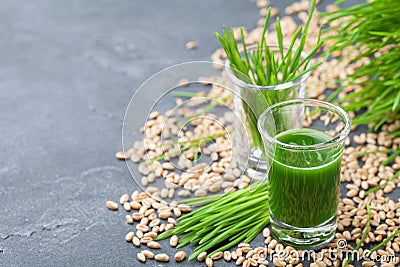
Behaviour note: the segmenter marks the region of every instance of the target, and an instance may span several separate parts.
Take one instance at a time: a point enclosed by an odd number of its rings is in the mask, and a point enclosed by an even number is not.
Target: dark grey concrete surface
[[[135,185],[124,163],[116,160],[113,154],[121,148],[121,130],[124,113],[129,101],[137,87],[151,75],[165,67],[190,60],[207,60],[218,45],[213,32],[220,30],[222,25],[254,27],[258,17],[258,11],[254,3],[247,1],[231,1],[227,0],[207,1],[198,0],[186,1],[139,0],[53,1],[10,1],[0,3],[0,179],[0,266],[138,266],[133,247],[122,239],[129,228],[124,221],[124,214],[110,212],[105,207],[106,199],[118,199],[122,193],[132,191]],[[188,51],[184,47],[188,40],[197,40],[200,49]]]
[[[152,74],[170,65],[192,60],[207,60],[210,54],[219,46],[213,33],[220,30],[222,25],[254,27],[259,17],[256,5],[248,0],[199,0],[183,1],[141,0],[53,1],[49,0],[23,1],[4,0],[0,2],[0,201],[0,266],[141,266],[135,258],[136,250],[122,239],[130,227],[124,222],[124,212],[110,212],[105,207],[105,201],[109,199],[117,200],[122,193],[130,192],[136,187],[125,164],[115,159],[114,153],[121,148],[121,130],[124,113],[129,101],[137,87]],[[190,51],[183,49],[188,40],[198,41],[199,49]],[[176,266],[173,262],[166,264],[151,262],[146,266]],[[291,2],[275,0],[275,4],[282,7]],[[181,264],[181,266],[197,266],[197,262]],[[167,253],[173,255],[173,250],[167,248]],[[217,266],[226,266],[220,261]]]

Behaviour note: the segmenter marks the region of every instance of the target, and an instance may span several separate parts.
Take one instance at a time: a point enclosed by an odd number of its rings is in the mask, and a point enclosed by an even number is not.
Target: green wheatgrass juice
[[[325,222],[336,215],[339,197],[339,191],[341,155],[342,146],[330,147],[322,149],[313,149],[301,150],[284,148],[276,144],[274,160],[273,158],[269,176],[270,190],[270,209],[274,217],[281,222],[293,226],[301,228],[305,228],[317,226]],[[280,133],[275,138],[279,141],[286,144],[306,146],[324,143],[332,139],[332,137],[324,132],[312,129],[305,128],[291,130]]]

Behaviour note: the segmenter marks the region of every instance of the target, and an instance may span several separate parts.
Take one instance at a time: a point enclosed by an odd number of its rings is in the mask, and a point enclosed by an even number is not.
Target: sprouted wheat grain
[[[152,113],[143,130],[146,139],[138,141],[126,152],[115,153],[118,159],[131,160],[136,163],[147,160],[146,152],[155,158],[162,157],[163,153],[176,154],[176,143],[165,146],[165,151],[158,149],[161,145],[160,134],[166,130],[172,136],[178,136],[179,142],[186,142],[207,136],[214,139],[216,146],[203,146],[204,154],[212,155],[215,162],[209,167],[201,163],[193,164],[195,150],[193,145],[179,156],[178,166],[184,169],[180,175],[171,164],[162,163],[164,158],[139,166],[139,170],[143,175],[142,184],[147,187],[145,192],[134,191],[129,198],[128,194],[121,195],[120,202],[133,221],[140,222],[140,226],[136,233],[131,229],[125,237],[126,242],[132,242],[135,247],[146,245],[158,249],[160,245],[152,240],[165,230],[174,228],[177,222],[169,221],[172,217],[179,218],[183,212],[190,212],[190,207],[164,202],[164,198],[173,198],[176,190],[180,197],[189,197],[193,194],[197,196],[207,195],[211,192],[229,191],[247,187],[250,183],[236,166],[231,154],[231,145],[222,126],[207,120],[195,119],[190,122],[195,129],[180,133],[175,116],[177,112],[167,111],[166,114]],[[364,254],[363,246],[367,244],[371,247],[381,242],[385,242],[374,250],[369,259],[363,262],[361,266],[375,266],[377,257],[382,256],[397,255],[394,261],[384,263],[380,266],[397,266],[400,262],[400,235],[395,235],[390,240],[384,241],[398,232],[400,225],[400,200],[390,199],[390,193],[400,188],[400,179],[394,176],[400,169],[400,155],[390,158],[393,152],[399,150],[400,137],[389,135],[400,126],[400,122],[388,120],[377,133],[362,133],[346,140],[346,148],[343,155],[341,181],[346,184],[347,191],[341,193],[347,197],[341,199],[339,206],[336,238],[327,247],[336,248],[339,240],[347,240],[348,244],[341,251],[352,251],[359,242],[368,221],[367,202],[370,206],[371,218],[371,229],[367,234],[359,251]],[[343,78],[346,73],[351,73],[366,61],[349,62],[362,52],[345,48],[341,53],[348,53],[350,58],[340,61],[336,59],[341,54],[335,54],[329,59],[320,59],[325,62],[317,69],[312,72],[307,82],[308,96],[312,98],[326,99],[324,88],[328,91],[337,89],[336,79]],[[244,266],[268,266],[268,261],[264,258],[279,251],[291,252],[293,248],[278,243],[270,234],[270,229],[263,230],[264,243],[254,248],[248,244],[240,244],[236,250],[227,250],[212,258],[216,260],[220,258]],[[312,254],[311,266],[340,266],[346,259],[329,260],[326,247]],[[293,16],[297,15],[301,22],[306,20],[307,1],[295,2],[284,11]],[[232,101],[221,87],[213,85],[206,97],[213,99],[224,98],[227,105],[232,107]],[[169,261],[169,256],[165,254],[156,254],[145,249],[136,255],[141,262],[154,258],[162,262]],[[288,257],[271,260],[275,266],[304,266],[300,259]],[[291,36],[291,30],[297,27],[291,16],[281,18],[282,27],[284,31],[284,40]],[[309,40],[317,39],[319,26],[324,22],[317,15],[313,17],[309,33]],[[261,23],[255,30],[244,31],[249,45],[256,43],[260,38]],[[221,48],[210,56],[217,69],[221,68],[226,56]],[[201,77],[205,84],[211,83],[228,84],[227,77],[223,73],[219,76]],[[198,255],[197,261],[205,261],[207,266],[213,266],[215,262],[204,252]],[[230,111],[225,114],[226,129],[231,130],[233,119]],[[346,90],[340,93],[340,98],[349,92],[360,90],[356,86],[347,85]],[[157,188],[151,185],[158,179],[165,179],[165,188]],[[262,12],[270,4],[264,0],[257,0],[257,4]],[[106,205],[109,210],[118,210],[118,204],[113,201],[107,201]],[[187,254],[182,251],[175,255],[175,261],[184,260]],[[169,243],[174,248],[178,243],[178,237],[172,236]],[[322,49],[322,53],[331,46],[328,41]],[[337,9],[336,5],[330,5],[325,9],[332,10]],[[188,80],[180,80],[180,85],[187,85]],[[271,30],[269,36],[277,36]],[[196,114],[196,110],[192,110],[191,115]],[[301,256],[302,250],[296,250]],[[146,223],[141,222],[146,217]],[[133,211],[129,211],[128,204]],[[191,110],[186,108],[185,113]],[[216,115],[206,114],[211,117]],[[353,119],[355,114],[350,114]],[[129,218],[126,223],[131,223]],[[202,171],[193,172],[197,169]]]

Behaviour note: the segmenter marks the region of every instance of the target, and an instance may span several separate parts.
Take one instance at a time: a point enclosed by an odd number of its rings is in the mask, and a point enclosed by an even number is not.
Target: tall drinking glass
[[[262,112],[268,107],[279,102],[292,99],[303,98],[305,94],[305,84],[311,72],[306,72],[295,80],[288,82],[281,82],[276,85],[266,86],[261,86],[255,85],[249,82],[246,76],[232,68],[229,61],[226,61],[225,70],[233,86],[235,92],[234,97],[234,109],[237,116],[235,122],[234,141],[235,153],[239,167],[251,178],[260,179],[264,178],[267,172],[267,168],[265,160],[262,154],[262,139],[257,127],[257,121]],[[280,56],[280,50],[278,45],[269,45],[270,52],[272,52],[277,60]],[[256,49],[256,45],[247,49],[250,54]],[[301,53],[301,59],[307,58],[307,54]],[[284,48],[284,53],[288,53],[288,48]],[[295,54],[296,48],[293,48],[291,53]],[[303,68],[307,69],[308,65]]]
[[[259,118],[258,127],[263,139],[267,163],[270,167],[268,175],[270,186],[270,212],[272,232],[275,237],[282,242],[296,247],[311,248],[321,247],[326,244],[334,237],[336,228],[336,217],[340,192],[340,177],[341,161],[345,139],[350,131],[350,118],[341,108],[326,102],[309,99],[298,99],[279,103],[267,108]]]

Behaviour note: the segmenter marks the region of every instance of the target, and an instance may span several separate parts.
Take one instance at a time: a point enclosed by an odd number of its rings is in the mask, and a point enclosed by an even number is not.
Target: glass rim
[[[233,74],[232,69],[235,69],[230,66],[230,61],[227,59],[225,63],[224,68],[225,69],[228,76],[233,83],[239,86],[245,87],[257,90],[281,90],[293,87],[306,81],[309,76],[311,72],[311,71],[308,72],[299,77],[298,79],[291,81],[283,83],[280,83],[276,85],[265,86],[261,86],[253,84],[250,84],[245,82]],[[257,45],[254,45],[247,47],[247,51],[251,51],[257,48]],[[270,44],[272,45],[268,45],[268,47],[273,48],[278,48],[279,50],[279,45],[277,44]],[[301,52],[301,57],[306,58],[307,54],[303,52]],[[292,47],[292,51],[296,51],[297,47]],[[289,51],[289,47],[285,46],[283,48]],[[310,64],[312,63],[307,63],[309,64],[305,66],[305,70]],[[243,52],[242,50],[241,53]]]
[[[313,99],[309,99],[303,98],[299,99],[289,100],[277,103],[267,108],[260,116],[258,120],[258,130],[262,136],[275,145],[277,144],[284,148],[295,150],[299,150],[322,149],[328,148],[338,144],[338,143],[343,142],[348,135],[350,131],[351,127],[351,123],[349,115],[340,107],[324,101]],[[322,107],[326,108],[330,110],[334,110],[342,119],[345,125],[340,134],[334,137],[328,141],[322,143],[311,145],[296,145],[284,143],[271,136],[265,132],[262,126],[266,119],[267,114],[271,112],[275,108],[281,106],[285,106],[295,104],[306,104],[309,103],[317,104],[317,107]]]

